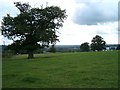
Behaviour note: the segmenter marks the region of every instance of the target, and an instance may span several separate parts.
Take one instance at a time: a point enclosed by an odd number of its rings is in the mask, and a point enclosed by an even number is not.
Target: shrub
[[[4,50],[6,51],[2,51],[2,57],[4,58],[5,57],[9,57],[9,58],[13,56],[14,54],[15,56],[14,51],[10,50]]]

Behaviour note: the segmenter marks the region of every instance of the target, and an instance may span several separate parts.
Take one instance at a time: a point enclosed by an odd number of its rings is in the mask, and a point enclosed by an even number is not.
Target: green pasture
[[[17,55],[10,58],[3,58],[2,63],[2,78],[3,88],[117,88],[118,86],[118,51],[103,51],[101,52],[85,52],[65,53],[57,53],[35,54],[35,58],[33,59],[28,60],[27,57],[27,55]]]

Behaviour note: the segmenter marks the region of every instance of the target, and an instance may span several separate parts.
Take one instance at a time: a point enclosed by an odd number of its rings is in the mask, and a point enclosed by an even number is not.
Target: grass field
[[[3,69],[3,88],[113,88],[118,87],[118,51],[105,51],[103,52],[87,52],[67,53],[58,53],[54,54],[50,53],[46,54],[36,54],[35,57],[37,58],[29,60],[28,60],[26,55],[21,55],[15,56],[11,58],[4,58],[2,63]]]

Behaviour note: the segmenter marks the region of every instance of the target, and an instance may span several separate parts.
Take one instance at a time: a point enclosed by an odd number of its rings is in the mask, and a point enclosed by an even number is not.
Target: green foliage
[[[27,60],[26,55],[18,55],[11,58],[3,58],[2,74],[3,81],[2,82],[3,88],[117,88],[118,86],[118,51],[105,51],[101,52],[87,52],[81,53],[83,52],[71,53],[57,53],[39,54],[35,54],[36,58],[35,59]]]
[[[96,51],[100,51],[104,49],[105,49],[106,42],[105,42],[101,36],[97,35],[95,37],[94,36],[92,40],[91,43],[92,41],[91,46],[91,50],[95,51],[98,50]]]
[[[119,50],[120,50],[120,44],[119,44],[116,49]]]
[[[90,51],[89,43],[87,42],[83,43],[80,45],[80,50],[84,52],[86,52]]]
[[[9,58],[14,56],[15,54],[16,53],[12,50],[5,50],[3,51],[2,52],[2,57],[5,58]]]
[[[15,17],[10,16],[8,13],[3,19],[1,28],[2,32],[2,36],[3,35],[9,39],[11,39],[15,42],[14,43],[10,45],[14,48],[11,49],[17,50],[16,49],[20,50],[20,49],[29,51],[28,52],[28,53],[32,53],[35,50],[39,48],[43,48],[50,45],[49,44],[49,43],[53,44],[54,42],[55,44],[57,40],[58,42],[58,36],[56,35],[57,29],[58,29],[63,26],[64,19],[66,19],[67,15],[65,10],[61,10],[60,7],[54,6],[50,6],[43,8],[44,7],[38,8],[33,8],[27,3],[23,3],[23,4],[19,2],[14,2],[15,6],[19,9],[20,13]]]

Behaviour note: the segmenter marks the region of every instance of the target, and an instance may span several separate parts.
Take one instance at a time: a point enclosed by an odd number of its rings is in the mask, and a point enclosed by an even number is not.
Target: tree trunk
[[[28,54],[28,59],[30,59],[34,58],[34,56],[33,51],[29,51]]]

